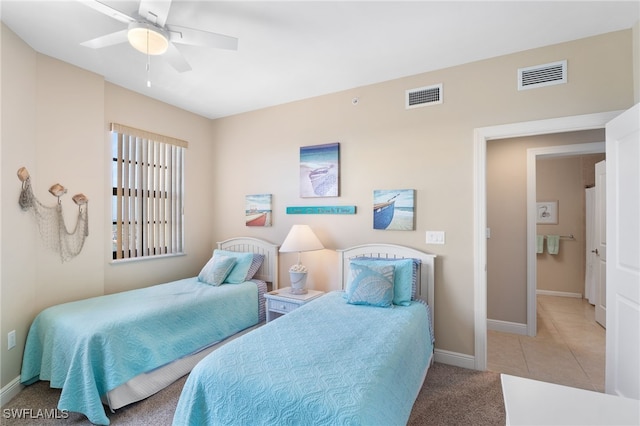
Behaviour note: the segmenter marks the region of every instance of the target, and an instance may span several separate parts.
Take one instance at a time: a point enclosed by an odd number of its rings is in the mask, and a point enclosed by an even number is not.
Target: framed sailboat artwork
[[[400,230],[409,231],[415,229],[414,209],[415,203],[415,190],[411,189],[403,189],[399,190],[374,190],[373,217],[373,229],[384,230]]]
[[[272,194],[255,194],[245,196],[245,222],[246,226],[268,227],[272,226]]]
[[[320,145],[308,146],[300,148],[300,197],[304,198],[317,197],[335,197],[339,196],[339,173],[340,169],[339,160],[339,143],[331,143]]]

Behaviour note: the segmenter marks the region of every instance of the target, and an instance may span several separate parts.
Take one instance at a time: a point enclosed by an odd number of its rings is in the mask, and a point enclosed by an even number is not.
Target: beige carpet
[[[491,372],[481,372],[435,363],[429,371],[423,387],[414,405],[408,425],[478,425],[505,425],[505,412],[499,374]],[[47,382],[39,382],[26,388],[8,404],[3,407],[0,425],[91,425],[83,415],[72,413],[65,419],[45,419],[41,418],[23,419],[5,418],[10,416],[11,410],[30,413],[37,418],[38,410],[50,412],[55,408],[60,394],[60,390],[50,389]],[[147,399],[123,408],[114,413],[108,413],[112,425],[142,426],[147,425],[154,426],[171,425],[177,401],[187,376],[185,376],[162,391]]]
[[[491,372],[482,372],[436,363],[430,369],[424,384],[414,404],[408,424],[413,426],[422,425],[445,425],[449,426],[460,425],[488,426],[493,425],[505,425],[506,420],[503,396],[499,373]]]

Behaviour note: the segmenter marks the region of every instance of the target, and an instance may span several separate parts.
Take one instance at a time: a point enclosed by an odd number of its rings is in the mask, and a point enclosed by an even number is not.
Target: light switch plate
[[[443,231],[427,231],[426,234],[426,243],[429,244],[445,244],[445,232]]]
[[[9,350],[16,346],[16,332],[17,331],[13,330],[8,333],[8,348]]]

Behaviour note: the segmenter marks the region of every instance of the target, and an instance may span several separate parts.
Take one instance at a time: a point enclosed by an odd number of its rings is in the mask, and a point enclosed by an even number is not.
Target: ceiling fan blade
[[[163,56],[169,63],[173,67],[179,72],[183,72],[190,71],[192,68],[174,44],[170,42],[166,51]]]
[[[127,24],[135,21],[135,19],[99,1],[95,0],[78,0],[87,6],[101,13],[119,21]]]
[[[158,26],[163,27],[165,26],[171,5],[171,0],[141,0],[140,3],[138,12],[141,17],[153,23]]]
[[[238,46],[238,39],[234,37],[224,35],[205,31],[172,25],[166,27],[170,34],[170,39],[172,42],[190,45],[224,49],[231,50],[237,50]]]
[[[81,45],[87,47],[96,49],[123,43],[128,41],[127,36],[128,30],[122,30],[117,32],[116,32],[92,39],[81,43]]]

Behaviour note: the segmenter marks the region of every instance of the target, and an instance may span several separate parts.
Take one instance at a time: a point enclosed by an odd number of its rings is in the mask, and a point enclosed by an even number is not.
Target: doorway
[[[527,334],[534,337],[537,332],[537,292],[538,288],[537,265],[536,241],[538,228],[535,206],[538,200],[537,179],[537,160],[570,156],[605,153],[605,142],[555,146],[527,150]],[[566,231],[559,233],[560,237],[570,238],[575,232]],[[584,256],[586,247],[578,252]]]
[[[604,128],[607,123],[622,112],[619,111],[569,117],[480,128],[476,129],[474,133],[474,298],[475,348],[474,365],[475,369],[485,371],[487,364],[487,248],[486,244],[487,230],[486,191],[487,143],[494,140],[530,135],[550,134]],[[527,322],[531,323],[530,313],[527,311]]]
[[[593,307],[583,299],[586,251],[585,240],[585,185],[592,185],[595,180],[594,165],[604,157],[604,142],[580,143],[604,140],[604,129],[506,139],[490,143],[487,150],[487,221],[491,234],[487,240],[488,262],[488,298],[487,367],[492,371],[569,386],[604,392],[604,374],[605,332],[595,321]],[[537,275],[534,279],[533,298],[525,301],[527,278],[527,249],[531,246],[537,247],[533,262]],[[538,213],[538,202],[543,209],[553,205],[546,215],[535,215],[533,226],[541,238],[539,253],[536,239],[527,242],[526,212]],[[530,334],[526,328],[526,306],[530,302],[537,315]],[[558,251],[550,250],[546,235],[559,237]],[[527,177],[532,182],[529,188],[534,194],[532,204],[526,205]],[[510,314],[516,316],[496,321],[496,315]]]

